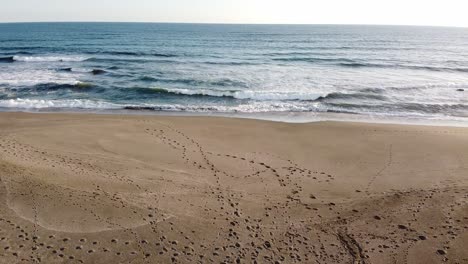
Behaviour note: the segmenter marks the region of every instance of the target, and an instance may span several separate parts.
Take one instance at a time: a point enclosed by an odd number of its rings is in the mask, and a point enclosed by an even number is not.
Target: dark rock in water
[[[63,68],[59,70],[62,71],[71,72],[72,70],[72,68]]]
[[[143,106],[126,106],[125,105],[124,110],[145,110],[154,111],[158,109],[156,107],[152,107],[148,106],[149,107]]]
[[[11,57],[0,57],[0,63],[11,63],[15,61],[13,56],[9,56]]]
[[[106,71],[99,69],[94,69],[90,72],[94,75],[98,75],[106,73]]]
[[[466,90],[463,89],[457,89],[457,91],[462,92]]]

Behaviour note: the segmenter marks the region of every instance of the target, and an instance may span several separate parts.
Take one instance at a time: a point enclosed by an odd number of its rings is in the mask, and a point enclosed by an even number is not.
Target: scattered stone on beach
[[[38,117],[20,113],[9,119],[0,119],[0,174],[2,178],[0,193],[11,195],[12,200],[0,202],[0,254],[4,263],[16,263],[19,258],[43,263],[66,262],[81,263],[206,263],[361,263],[385,264],[392,259],[406,259],[409,264],[421,259],[428,263],[440,263],[448,259],[467,259],[468,255],[465,251],[467,223],[465,174],[463,170],[453,170],[455,163],[462,169],[468,157],[468,135],[463,128],[344,124],[332,123],[294,126],[283,132],[285,124],[250,121],[249,127],[239,129],[239,120],[145,117],[75,115],[69,121],[66,114]],[[359,157],[354,148],[339,148],[333,157],[328,156],[337,146],[323,143],[337,141],[337,145],[352,146],[359,142],[364,149]],[[424,173],[417,173],[409,183],[403,182],[414,169],[413,162],[424,169]],[[448,170],[457,182],[452,186],[443,182],[445,175],[441,170]],[[26,221],[9,207],[16,208],[35,221]],[[263,141],[251,137],[259,131],[269,136]],[[381,137],[394,144],[391,150],[380,141]],[[237,138],[233,143],[226,139],[232,132]],[[344,161],[344,167],[335,162],[335,158]],[[442,205],[444,214],[435,217]],[[433,179],[433,184],[427,185],[427,178]],[[358,162],[364,160],[372,161],[363,165]],[[380,140],[367,140],[370,135]],[[325,138],[316,142],[312,137]],[[438,160],[439,155],[450,161]],[[347,137],[335,137],[345,132]],[[436,147],[426,142],[437,142]],[[296,141],[309,143],[296,145]],[[342,177],[350,173],[354,177]]]

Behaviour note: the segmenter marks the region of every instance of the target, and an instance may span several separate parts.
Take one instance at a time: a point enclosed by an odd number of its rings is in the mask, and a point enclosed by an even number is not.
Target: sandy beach
[[[0,113],[0,263],[335,263],[468,263],[468,128],[394,125],[336,122],[296,124],[229,118],[72,114]]]

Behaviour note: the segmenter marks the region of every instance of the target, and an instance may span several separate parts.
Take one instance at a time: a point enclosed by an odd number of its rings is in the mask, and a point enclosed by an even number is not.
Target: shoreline
[[[341,122],[288,123],[236,118],[130,115],[3,113],[0,118],[0,233],[3,238],[0,243],[2,261],[13,263],[35,260],[50,263],[249,263],[376,263],[464,263],[468,261],[468,177],[468,128],[440,126],[422,126]]]
[[[329,121],[334,122],[350,122],[374,124],[406,125],[411,126],[438,126],[461,127],[468,127],[468,118],[453,119],[453,117],[446,119],[442,119],[422,117],[382,116],[384,115],[368,115],[348,113],[312,112],[269,112],[247,113],[233,113],[211,112],[192,112],[141,110],[113,109],[98,110],[94,109],[77,109],[69,110],[65,109],[49,110],[27,110],[23,111],[18,109],[2,109],[0,113],[15,113],[38,114],[68,114],[113,115],[143,116],[192,117],[210,117],[233,118],[269,121],[287,123],[308,123],[325,122]]]

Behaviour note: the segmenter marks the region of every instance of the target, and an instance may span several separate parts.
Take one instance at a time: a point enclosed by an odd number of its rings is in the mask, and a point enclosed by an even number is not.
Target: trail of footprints
[[[45,243],[39,243],[40,239],[38,227],[36,223],[37,219],[38,209],[35,203],[37,194],[33,193],[9,193],[9,195],[22,196],[27,196],[34,195],[28,200],[32,201],[31,209],[34,213],[32,229],[32,239],[28,237],[31,233],[21,234],[17,237],[27,240],[31,240],[32,246],[31,245],[32,252],[29,257],[30,261],[37,262],[41,262],[41,256],[44,256],[43,247]],[[47,152],[35,150],[30,146],[25,146],[20,144],[13,140],[9,140],[2,138],[0,146],[3,150],[3,154],[9,155],[27,162],[29,161],[33,162],[38,158],[27,154],[34,153],[47,154]],[[100,190],[99,186],[96,186],[96,191],[92,193],[85,193],[63,187],[59,190],[54,191],[65,191],[70,197],[75,196],[83,196],[79,199],[88,199],[93,205],[100,200],[96,199],[96,195],[106,196],[111,200],[120,201],[122,206],[125,206],[116,194],[111,195],[107,192]],[[103,219],[100,215],[93,211],[92,207],[80,207],[83,211],[94,215],[97,221],[107,222],[110,227],[116,227],[124,231],[124,233],[130,233],[131,241],[142,241],[134,231],[112,222],[112,219]],[[83,261],[75,258],[72,254],[68,256],[63,253],[68,249],[64,247],[58,248],[51,246],[46,247],[51,250],[52,255],[56,255],[58,263],[67,258],[69,262],[72,261],[83,263]],[[24,184],[31,186],[33,190],[53,189],[54,185],[41,185],[36,183],[28,182],[28,177],[23,177],[23,181],[17,184]],[[67,159],[62,157],[55,157],[51,157],[43,158],[44,161],[52,167],[60,165],[60,161]],[[70,171],[79,175],[87,172],[74,166],[70,159],[68,164]],[[99,168],[89,164],[85,164],[80,160],[78,165],[89,165],[89,168],[94,169],[93,173],[102,176],[103,172]],[[102,252],[109,253],[112,251],[106,248],[102,250],[91,248],[86,251],[90,254]],[[132,184],[132,183],[122,177],[117,177],[117,175],[109,173],[106,177],[123,181]],[[143,249],[138,244],[139,255],[143,255],[148,258],[151,254],[147,253],[143,253]],[[13,257],[24,259],[18,252],[11,252]],[[82,251],[83,245],[78,245],[73,249]],[[25,173],[20,169],[16,171],[11,172],[15,174]],[[70,238],[63,238],[62,242],[67,242],[71,240]],[[7,245],[4,250],[10,250],[13,248]],[[86,241],[86,238],[81,238],[80,242]],[[115,243],[118,239],[112,239],[111,242]],[[140,189],[141,185],[133,184]],[[21,250],[26,245],[20,245]],[[66,199],[60,203],[67,203]],[[56,236],[49,236],[50,240]],[[118,255],[124,255],[120,252],[117,252]],[[138,255],[134,252],[131,252],[132,255]],[[97,246],[97,241],[92,243]],[[6,220],[10,223],[14,220]],[[37,188],[32,187],[37,184]],[[4,194],[8,194],[7,189]],[[21,253],[25,253],[23,249]],[[14,180],[9,181],[14,183]]]
[[[201,144],[181,131],[167,125],[144,120],[146,134],[163,143],[180,155],[181,160],[211,178],[215,184],[208,187],[204,194],[215,199],[216,205],[207,203],[201,210],[207,213],[207,225],[212,221],[216,236],[198,240],[198,230],[192,230],[178,224],[178,220],[159,210],[158,205],[166,193],[153,193],[144,186],[124,174],[104,170],[89,157],[74,159],[20,143],[11,136],[0,136],[0,170],[11,175],[1,175],[0,198],[0,257],[10,262],[21,263],[246,263],[343,263],[353,259],[355,263],[370,263],[368,259],[386,257],[392,262],[409,263],[408,257],[413,247],[432,239],[440,241],[438,253],[441,261],[449,261],[451,245],[468,227],[468,217],[452,214],[467,208],[467,189],[443,186],[438,186],[430,190],[411,190],[406,193],[396,192],[358,206],[354,209],[332,203],[323,204],[320,198],[303,190],[304,184],[332,184],[336,176],[302,167],[292,161],[266,153],[228,154],[205,150]],[[95,233],[78,234],[48,230],[37,224],[40,210],[35,201],[48,198],[39,192],[22,193],[20,189],[13,193],[12,186],[26,183],[35,189],[62,192],[70,197],[79,197],[90,206],[72,205],[72,199],[60,201],[92,215],[96,221],[106,223],[110,231]],[[154,207],[140,208],[131,204],[131,198],[108,190],[97,184],[92,185],[94,191],[85,191],[33,182],[29,170],[11,165],[16,159],[32,167],[45,165],[50,168],[66,168],[74,175],[93,175],[131,186],[136,190],[148,194]],[[246,211],[244,194],[236,190],[234,181],[257,180],[265,184],[262,211],[254,213]],[[447,200],[447,206],[444,210],[445,224],[441,226],[420,226],[419,215],[426,210],[425,204],[435,199]],[[104,206],[112,205],[116,210],[126,210],[137,219],[144,220],[146,225],[128,228],[115,219],[102,217],[98,209],[100,204]],[[6,205],[9,196],[31,197],[32,221],[17,217]],[[372,209],[372,203],[387,203],[382,208],[391,207],[392,201],[406,199],[409,205],[402,214],[402,207],[396,207],[393,211],[379,212]],[[366,223],[372,220],[392,227],[388,232],[371,225],[365,233],[357,229],[359,223]],[[280,187],[290,192],[285,202],[279,202],[269,190]],[[246,173],[233,172],[220,161],[224,159],[243,166]],[[392,146],[390,146],[388,162],[384,168],[368,183],[367,193],[378,176],[392,163]],[[305,211],[307,216],[300,219],[294,217],[294,210]],[[276,184],[267,180],[272,177],[276,178]]]
[[[375,181],[380,177],[381,177],[384,172],[392,165],[393,161],[393,146],[394,145],[390,144],[388,153],[388,157],[386,162],[382,168],[382,169],[377,172],[371,179],[367,185],[365,191],[369,196],[370,194],[370,190]]]
[[[302,190],[300,179],[309,178],[321,182],[331,182],[335,177],[323,172],[312,171],[301,167],[289,160],[278,161],[278,157],[274,157],[276,166],[283,164],[280,168],[274,167],[265,161],[258,161],[254,158],[241,157],[233,154],[224,154],[205,151],[198,142],[181,132],[166,125],[165,129],[146,129],[148,134],[156,137],[176,151],[180,151],[182,157],[187,164],[191,164],[197,169],[210,171],[217,183],[217,188],[212,192],[219,200],[221,212],[219,216],[231,216],[225,218],[227,227],[221,230],[229,234],[213,244],[221,244],[225,241],[232,241],[231,245],[224,246],[221,248],[236,248],[243,249],[230,254],[239,262],[244,261],[250,257],[250,261],[282,262],[280,261],[296,262],[311,261],[311,258],[322,254],[317,253],[313,256],[311,252],[319,252],[322,250],[315,248],[315,243],[307,243],[311,239],[301,231],[311,232],[311,229],[297,230],[301,227],[291,227],[288,221],[289,208],[296,206],[305,207],[310,210],[312,215],[316,214],[310,205],[303,203],[300,198]],[[275,204],[265,203],[263,216],[269,217],[271,215],[273,219],[267,223],[262,219],[244,215],[238,201],[234,202],[237,197],[229,191],[228,184],[224,184],[218,174],[222,174],[228,178],[246,178],[255,177],[259,178],[266,173],[268,177],[272,176],[277,178],[278,186],[291,189],[291,193],[288,197],[288,202]],[[220,157],[235,160],[250,166],[254,172],[244,175],[234,175],[217,167],[213,161]],[[275,225],[286,226],[288,230],[283,234],[284,230],[274,230]],[[179,135],[177,139],[168,136],[166,129]],[[288,246],[285,248],[278,247],[274,248],[273,243]],[[309,199],[313,200],[318,199],[313,195],[309,195]],[[241,241],[251,241],[247,244],[242,246]],[[218,256],[218,248],[214,248],[214,254]],[[194,160],[195,153],[199,155],[200,159]],[[224,262],[228,262],[234,258],[226,258]],[[242,233],[247,238],[240,239]],[[277,241],[277,237],[284,237]],[[277,218],[278,214],[284,217]],[[192,155],[187,155],[188,151]]]

